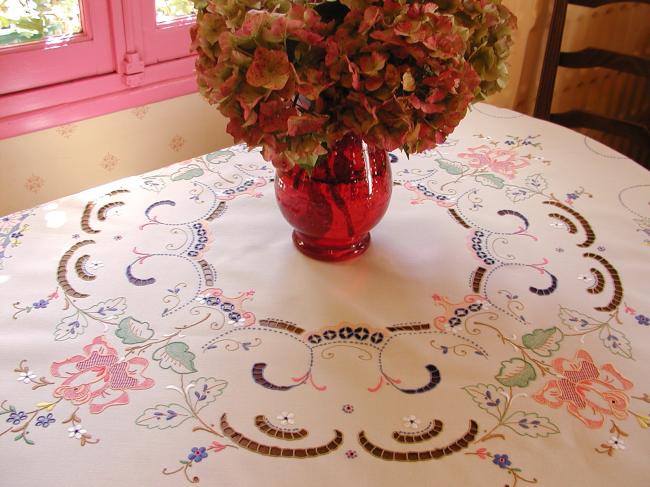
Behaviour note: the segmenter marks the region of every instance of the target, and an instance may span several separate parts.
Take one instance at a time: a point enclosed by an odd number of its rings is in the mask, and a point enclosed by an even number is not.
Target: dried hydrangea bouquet
[[[464,117],[470,104],[502,89],[507,79],[507,64],[516,18],[499,0],[387,0],[341,0],[316,2],[280,0],[194,0],[199,14],[192,32],[194,48],[199,54],[196,65],[199,91],[229,119],[227,130],[237,142],[262,148],[262,156],[277,168],[276,193],[282,213],[294,227],[294,243],[307,255],[326,260],[339,260],[359,255],[368,247],[370,230],[386,211],[392,184],[387,152],[400,149],[409,154],[428,150],[443,142]]]

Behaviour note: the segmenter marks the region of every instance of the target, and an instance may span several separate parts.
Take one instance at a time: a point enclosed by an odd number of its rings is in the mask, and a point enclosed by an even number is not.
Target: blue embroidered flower
[[[189,460],[195,462],[199,462],[201,461],[208,456],[208,454],[205,447],[193,447],[188,457]]]
[[[503,469],[508,468],[511,464],[511,462],[507,454],[495,454],[493,459],[493,463]]]
[[[36,426],[40,426],[44,428],[47,428],[48,426],[56,421],[56,419],[54,418],[52,413],[48,413],[46,416],[42,415],[38,417],[36,422]]]
[[[47,300],[42,299],[32,304],[33,308],[38,309],[42,309],[47,307],[49,303]]]
[[[220,304],[221,302],[221,300],[217,297],[210,296],[204,298],[205,304],[209,305],[210,306],[216,306]]]
[[[11,234],[10,237],[14,239],[18,239],[24,235],[23,233],[19,232],[15,232]]]
[[[17,425],[27,418],[27,415],[22,411],[13,411],[9,416],[6,421],[7,423],[11,423],[15,425]]]
[[[640,325],[649,326],[650,326],[650,319],[649,317],[642,314],[640,314],[635,317],[635,318]]]
[[[577,200],[579,197],[580,196],[576,193],[571,193],[567,194],[567,199],[572,200]]]
[[[197,401],[201,401],[206,400],[210,391],[208,389],[208,385],[204,384],[202,391],[194,391],[194,394],[197,399]]]

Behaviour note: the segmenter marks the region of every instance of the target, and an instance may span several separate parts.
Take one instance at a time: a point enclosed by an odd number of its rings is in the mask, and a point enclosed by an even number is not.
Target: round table
[[[443,146],[420,155],[391,154],[395,188],[388,213],[373,232],[370,250],[355,261],[333,264],[309,260],[296,250],[274,200],[272,167],[257,152],[234,146],[137,177],[126,179],[0,219],[0,476],[6,486],[166,485],[283,486],[396,486],[648,485],[650,440],[650,298],[650,172],[604,146],[575,132],[503,109],[479,103]]]

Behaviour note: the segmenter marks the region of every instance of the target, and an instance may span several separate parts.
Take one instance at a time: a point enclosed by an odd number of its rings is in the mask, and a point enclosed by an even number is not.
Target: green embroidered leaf
[[[514,358],[510,360],[501,362],[501,368],[496,378],[497,381],[507,387],[519,387],[524,388],[528,386],[530,382],[536,379],[536,373],[532,365],[520,358]]]
[[[560,433],[559,428],[546,417],[540,416],[536,413],[527,413],[523,411],[517,411],[508,417],[504,425],[511,429],[521,436],[526,436],[535,438],[540,437],[547,437],[551,435]]]
[[[503,394],[503,388],[492,385],[480,384],[471,386],[467,386],[463,388],[472,398],[477,405],[491,415],[497,418],[501,418],[505,409],[507,401]]]
[[[206,161],[210,163],[217,164],[225,163],[234,156],[233,152],[226,150],[220,150],[208,154],[204,156]]]
[[[604,326],[598,336],[606,348],[612,353],[629,359],[633,359],[631,342],[624,333],[609,326]]]
[[[196,164],[191,164],[181,168],[172,174],[170,178],[172,181],[189,180],[198,177],[202,176],[205,172]]]
[[[522,338],[523,345],[537,354],[544,357],[549,357],[556,351],[560,349],[560,343],[564,337],[562,331],[556,327],[546,329],[537,329],[533,331],[533,333],[524,335]]]
[[[560,307],[560,311],[559,316],[563,324],[573,331],[592,331],[601,327],[603,323],[598,321],[593,318],[571,309]]]
[[[184,407],[178,404],[173,403],[171,404],[161,404],[157,405],[153,408],[146,409],[135,421],[137,425],[143,426],[149,429],[163,429],[174,428],[180,425],[189,418],[194,415]]]
[[[154,333],[147,322],[141,322],[130,316],[121,320],[115,332],[116,336],[121,339],[124,344],[136,344],[144,342],[153,337]]]
[[[79,336],[83,335],[88,324],[88,320],[84,314],[78,312],[74,314],[63,318],[57,325],[54,332],[55,340],[60,341],[77,338]]]
[[[451,175],[461,175],[467,170],[467,166],[464,165],[459,162],[446,159],[442,158],[438,158],[436,161],[441,169],[445,171]]]
[[[194,410],[199,411],[207,405],[215,401],[217,397],[221,395],[228,384],[226,380],[221,380],[211,377],[207,378],[201,377],[191,382],[186,388],[186,391],[190,404]]]
[[[154,360],[158,361],[161,368],[166,369],[171,368],[175,373],[184,374],[195,372],[197,371],[194,365],[195,354],[190,351],[188,345],[182,342],[172,342],[156,350],[152,356]]]
[[[484,174],[475,176],[475,181],[485,186],[491,187],[497,189],[501,189],[504,187],[505,183],[503,179],[498,177],[491,174]]]

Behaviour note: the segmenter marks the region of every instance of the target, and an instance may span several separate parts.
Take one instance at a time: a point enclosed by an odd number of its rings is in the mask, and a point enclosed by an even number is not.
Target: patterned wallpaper
[[[66,125],[0,141],[0,216],[124,177],[138,174],[231,145],[231,137],[225,132],[225,120],[197,94],[193,94]]]

